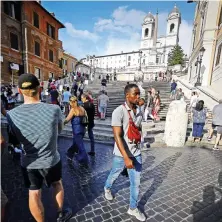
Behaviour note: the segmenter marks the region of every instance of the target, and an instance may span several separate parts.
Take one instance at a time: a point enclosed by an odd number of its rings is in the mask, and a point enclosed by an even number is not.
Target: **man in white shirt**
[[[139,102],[140,96],[140,91],[137,85],[133,84],[128,84],[125,88],[124,92],[125,94],[125,104],[118,107],[113,111],[112,116],[112,126],[115,140],[114,153],[112,164],[112,169],[106,181],[104,189],[105,193],[105,198],[110,201],[114,199],[111,190],[113,184],[120,174],[124,168],[126,166],[130,181],[130,204],[129,208],[127,212],[128,214],[136,217],[140,221],[145,221],[146,219],[145,215],[138,209],[138,204],[139,192],[140,180],[142,168],[142,158],[139,144],[131,141],[128,136],[128,131],[130,123],[130,116],[135,124],[140,129],[143,115],[141,112],[137,112],[137,106]]]

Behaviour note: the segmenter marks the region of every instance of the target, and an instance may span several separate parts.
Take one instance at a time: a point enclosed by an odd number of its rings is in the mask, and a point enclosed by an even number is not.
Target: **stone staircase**
[[[111,125],[111,117],[113,110],[124,102],[124,93],[123,93],[126,83],[122,82],[113,82],[108,84],[107,89],[108,95],[110,99],[107,111],[107,120],[101,120],[96,117],[95,119],[94,136],[96,142],[106,144],[114,144],[114,138]],[[159,146],[165,147],[164,140],[164,133],[165,121],[169,105],[171,101],[170,98],[170,84],[165,82],[152,82],[150,83],[144,83],[143,87],[146,91],[151,86],[160,91],[161,103],[161,108],[159,114],[161,121],[155,124],[155,126],[148,129],[147,135],[145,137],[145,142],[149,143],[150,147],[154,147]],[[215,140],[213,140],[210,142],[207,141],[207,132],[210,127],[212,120],[210,116],[207,123],[204,128],[204,133],[203,138],[201,144],[196,144],[199,146],[212,146]],[[100,89],[100,83],[95,83],[88,85],[87,89],[92,91],[95,103],[95,106],[97,106],[96,97],[97,99]],[[186,145],[193,146],[192,139],[192,123],[189,123],[187,130],[187,140]],[[72,131],[71,124],[67,124],[64,129],[60,135],[62,137],[72,137]],[[89,140],[87,131],[84,140]],[[189,106],[188,98],[186,101]],[[208,113],[211,113],[210,109]],[[2,120],[4,123],[4,118]],[[189,115],[190,117],[190,110]]]
[[[111,117],[112,115],[113,110],[120,105],[124,103],[125,99],[124,95],[124,91],[125,83],[121,82],[116,82],[115,84],[111,85],[108,84],[107,89],[107,93],[110,99],[110,101],[107,108],[107,117]],[[159,82],[159,83],[154,82],[150,84],[145,83],[143,86],[147,93],[147,89],[152,85],[155,89],[160,91],[161,101],[161,106],[159,114],[161,119],[161,120],[165,120],[168,107],[170,103],[169,96],[170,98],[170,85],[167,83],[163,82]],[[96,98],[98,97],[100,86],[100,84],[95,85],[94,83],[92,86],[89,86],[86,88],[90,90],[95,93],[93,95],[94,99],[96,108],[97,111],[97,102]]]
[[[111,116],[114,109],[118,106],[124,102],[124,97],[123,90],[124,92],[125,83],[121,82],[117,82],[113,84],[108,84],[107,89],[108,95],[110,99],[110,102],[107,109],[107,119],[105,120],[95,119],[94,135],[95,139],[98,143],[110,144],[114,144],[114,138],[111,126]],[[160,91],[161,101],[161,108],[159,114],[161,121],[157,123],[155,123],[155,127],[151,127],[148,131],[145,137],[145,142],[150,144],[150,147],[163,146],[165,147],[164,140],[164,133],[165,121],[169,105],[171,101],[170,98],[170,84],[165,82],[153,82],[151,83],[145,83],[142,87],[146,90],[151,86]],[[207,141],[207,134],[210,127],[212,120],[210,116],[204,129],[204,135],[200,146],[213,146],[214,140],[210,142]],[[100,84],[94,84],[89,86],[88,85],[88,89],[92,91],[95,99],[95,106],[97,106],[96,99],[99,93],[100,89]],[[187,140],[186,145],[193,145],[192,140],[192,123],[189,122],[187,130]],[[71,125],[67,125],[67,126],[62,132],[61,136],[68,136],[72,137],[71,129]],[[89,140],[87,132],[84,140]],[[187,103],[189,107],[189,101],[190,100],[186,99]],[[190,110],[188,108],[189,114],[190,118]],[[211,114],[210,110],[207,111]]]

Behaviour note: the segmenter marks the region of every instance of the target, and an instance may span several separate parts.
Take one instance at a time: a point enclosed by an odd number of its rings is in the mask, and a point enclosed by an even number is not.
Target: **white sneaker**
[[[111,190],[104,188],[105,196],[106,199],[110,201],[112,201],[114,198],[111,192]]]
[[[126,212],[130,215],[135,216],[137,220],[141,221],[145,221],[146,219],[145,215],[141,212],[139,212],[141,211],[137,208],[133,210],[129,208],[130,209]]]
[[[219,148],[214,146],[213,149],[214,150],[219,150]]]

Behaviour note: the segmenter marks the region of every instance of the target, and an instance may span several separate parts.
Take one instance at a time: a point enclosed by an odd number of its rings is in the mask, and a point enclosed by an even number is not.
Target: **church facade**
[[[168,55],[171,50],[179,41],[179,31],[181,20],[181,14],[178,8],[175,6],[169,14],[166,23],[166,35],[157,37],[158,29],[158,13],[154,16],[149,12],[143,21],[142,25],[142,29],[140,47],[137,51],[126,52],[122,52],[118,54],[105,55],[99,56],[88,56],[80,61],[87,65],[88,65],[92,68],[92,72],[98,72],[99,69],[101,73],[107,74],[111,74],[115,73],[120,74],[127,74],[134,73],[140,70],[146,75],[146,78],[151,79],[153,75],[159,72],[165,72],[167,68]]]

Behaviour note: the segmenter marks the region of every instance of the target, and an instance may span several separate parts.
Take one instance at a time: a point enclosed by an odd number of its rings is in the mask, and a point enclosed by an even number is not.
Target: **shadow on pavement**
[[[222,217],[222,172],[221,170],[218,176],[218,184],[217,186],[209,185],[205,186],[203,192],[203,201],[194,201],[191,210],[191,214],[193,214],[193,222],[200,222],[198,221],[205,222],[217,222],[221,221]],[[216,200],[216,196],[215,191],[217,191],[221,197],[219,200]]]
[[[169,157],[164,160],[157,166],[151,170],[144,173],[144,176],[141,181],[141,184],[145,181],[153,179],[153,183],[152,184],[146,192],[144,193],[139,202],[139,207],[140,207],[142,211],[144,211],[145,205],[149,199],[155,192],[157,189],[167,177],[168,174],[171,169],[175,164],[175,163],[177,160],[182,154],[183,153],[178,152],[174,155]]]

